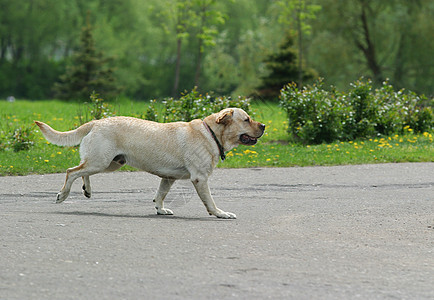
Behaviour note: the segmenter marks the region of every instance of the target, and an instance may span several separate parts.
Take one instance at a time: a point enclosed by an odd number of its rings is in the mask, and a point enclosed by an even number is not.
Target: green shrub
[[[330,142],[336,140],[350,140],[369,137],[376,135],[389,135],[393,133],[402,133],[406,125],[418,132],[432,131],[434,115],[432,109],[432,103],[426,97],[402,90],[395,92],[392,86],[386,80],[380,88],[374,90],[370,80],[359,80],[352,84],[348,93],[338,92],[333,86],[329,92],[323,88],[323,83],[320,79],[316,84],[299,90],[295,84],[289,84],[281,90],[280,99],[281,107],[286,111],[288,119],[288,131],[294,140],[305,143],[315,143]]]
[[[152,99],[146,113],[147,120],[167,122],[184,121],[188,122],[194,119],[202,119],[207,116],[228,107],[235,107],[244,109],[248,113],[250,113],[250,99],[240,97],[237,99],[233,99],[229,97],[215,97],[212,93],[200,94],[195,87],[191,92],[184,91],[179,99],[167,98],[162,101],[162,109],[158,109],[158,102]]]
[[[17,152],[30,149],[33,144],[34,144],[33,139],[33,131],[32,127],[18,127],[10,133],[9,138],[8,144],[8,148],[12,149],[15,152]]]
[[[86,108],[83,113],[80,108],[78,112],[78,117],[80,124],[86,123],[92,120],[96,120],[112,116],[116,115],[115,114],[112,109],[111,105],[105,102],[103,98],[100,98],[98,94],[94,91],[90,94],[90,103],[84,103]]]
[[[372,92],[371,80],[365,81],[359,80],[351,84],[352,88],[347,95],[343,94],[340,100],[344,106],[348,107],[348,114],[344,116],[346,120],[343,128],[344,130],[344,137],[347,139],[353,139],[356,137],[365,137],[375,135],[375,122],[378,113],[376,99]]]
[[[305,87],[301,90],[298,89],[295,83],[290,84],[282,89],[280,98],[281,100],[281,105],[288,115],[289,126],[288,131],[296,141],[300,141],[304,143],[315,143],[330,142],[334,140],[342,138],[342,119],[345,108],[339,100],[339,96],[334,89],[330,92],[323,89],[323,83],[320,79],[315,85]]]
[[[17,152],[30,149],[34,144],[34,127],[27,125],[19,125],[14,118],[15,116],[11,117],[10,115],[4,115],[0,117],[0,151],[5,151],[12,150],[15,152]]]

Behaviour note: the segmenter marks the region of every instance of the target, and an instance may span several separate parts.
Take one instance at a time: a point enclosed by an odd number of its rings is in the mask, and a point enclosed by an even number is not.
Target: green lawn
[[[253,103],[254,118],[266,124],[266,132],[257,145],[251,147],[241,146],[227,153],[227,160],[219,163],[218,167],[229,168],[258,167],[276,167],[355,164],[397,162],[411,162],[434,161],[434,147],[432,133],[414,134],[411,128],[407,128],[405,135],[395,135],[388,137],[380,137],[371,139],[318,145],[304,145],[288,143],[288,136],[286,132],[287,123],[284,112],[275,104],[269,103]],[[0,106],[0,150],[0,171],[0,175],[14,175],[37,174],[64,172],[67,168],[77,165],[79,161],[78,147],[60,147],[47,143],[33,124],[34,119],[48,123],[56,129],[63,131],[72,129],[79,125],[78,115],[84,115],[87,110],[86,106],[75,103],[67,103],[59,101],[18,101],[11,103],[1,101]],[[20,128],[31,128],[30,136],[34,144],[30,149],[16,152],[10,149],[10,132]],[[139,117],[143,117],[146,109],[146,102],[123,101],[112,105],[116,115],[127,115]],[[129,167],[122,170],[134,170]]]

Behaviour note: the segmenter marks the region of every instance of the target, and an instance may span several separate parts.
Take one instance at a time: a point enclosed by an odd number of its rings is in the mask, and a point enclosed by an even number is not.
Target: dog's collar
[[[212,136],[217,145],[219,149],[220,157],[222,160],[223,161],[225,160],[226,156],[224,152],[224,148],[223,147],[217,138],[215,134],[211,128],[207,125],[205,121],[203,121],[203,123],[205,127]]]

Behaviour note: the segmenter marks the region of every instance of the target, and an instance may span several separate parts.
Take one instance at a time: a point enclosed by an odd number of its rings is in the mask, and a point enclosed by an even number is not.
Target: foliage
[[[432,17],[434,8],[430,0],[408,1],[367,1],[363,0],[347,1],[322,0],[321,4],[323,8],[317,19],[312,25],[312,37],[309,45],[308,60],[327,82],[337,86],[342,89],[347,89],[349,84],[361,76],[368,76],[373,78],[375,87],[380,87],[385,78],[389,78],[395,87],[400,89],[404,87],[430,96],[434,94],[434,80],[432,75],[434,71],[434,56],[430,54],[434,46],[434,39],[423,39],[433,31]]]
[[[103,98],[100,98],[98,94],[94,90],[90,96],[90,103],[85,103],[86,109],[84,113],[82,113],[81,108],[78,112],[78,117],[80,124],[86,123],[92,120],[97,120],[115,115],[112,108],[110,104],[106,103]]]
[[[96,50],[92,32],[92,28],[89,22],[89,14],[88,16],[87,26],[82,29],[81,41],[81,45],[79,49],[74,55],[72,64],[68,67],[66,73],[60,77],[60,82],[55,84],[54,90],[56,96],[60,99],[69,99],[82,100],[87,98],[92,91],[96,91],[99,93],[103,93],[106,98],[112,98],[117,95],[119,91],[111,68],[107,68],[106,66],[110,59],[104,58],[102,53]]]
[[[342,138],[342,119],[345,108],[339,100],[335,92],[329,92],[323,89],[323,81],[319,82],[311,86],[304,87],[302,90],[298,89],[296,83],[288,84],[281,92],[281,105],[286,112],[288,117],[288,129],[290,133],[296,141],[300,141],[304,143],[313,143],[330,142],[334,140]]]
[[[430,0],[407,1],[387,1],[283,0],[275,1],[253,0],[191,0],[194,16],[189,17],[188,36],[182,40],[179,86],[179,91],[190,90],[199,81],[201,91],[212,90],[225,95],[249,95],[260,85],[260,78],[266,76],[269,71],[265,67],[264,60],[269,53],[276,53],[289,28],[296,32],[296,4],[321,5],[319,13],[306,7],[298,10],[302,27],[304,67],[314,68],[324,78],[327,85],[332,84],[342,90],[349,90],[349,84],[362,76],[372,77],[375,89],[382,85],[372,73],[379,71],[382,79],[389,78],[394,87],[400,89],[404,87],[419,94],[434,95],[434,58],[432,54],[434,39],[426,38],[432,35],[434,6]],[[61,1],[49,0],[16,1],[0,0],[0,99],[11,95],[18,99],[53,99],[52,86],[71,64],[72,56],[80,47],[80,28],[86,27],[86,12],[91,11],[92,34],[97,48],[113,59],[109,64],[113,71],[113,76],[125,95],[136,100],[166,97],[171,95],[177,52],[176,34],[174,24],[176,12],[169,9],[176,0],[93,0]],[[282,15],[288,16],[289,26],[282,22]],[[165,35],[163,23],[171,30]],[[195,80],[199,64],[200,80]],[[102,91],[96,89],[106,99],[110,98]],[[278,2],[289,3],[282,8]],[[81,99],[86,100],[90,90]],[[297,35],[294,42],[298,46]],[[205,23],[201,23],[203,15]]]
[[[357,138],[365,138],[377,135],[389,135],[395,133],[402,133],[406,125],[419,132],[432,131],[434,124],[434,115],[430,106],[423,107],[427,100],[424,96],[419,96],[415,93],[402,90],[395,92],[392,85],[385,81],[381,88],[374,89],[370,80],[359,80],[352,84],[348,93],[340,92],[334,87],[329,91],[324,89],[321,79],[316,84],[300,89],[294,84],[287,85],[281,92],[281,105],[288,115],[288,130],[294,140],[306,143],[314,143],[331,142],[337,140],[351,140]]]
[[[28,150],[34,145],[34,136],[32,127],[23,124],[18,126],[10,124],[5,122],[5,124],[1,124],[3,128],[0,131],[0,150],[12,150],[16,152]]]
[[[34,145],[33,138],[33,133],[32,128],[28,126],[23,126],[25,127],[20,127],[15,129],[12,133],[9,138],[10,147],[12,148],[14,152],[17,152],[30,149],[30,147]]]
[[[291,36],[288,36],[284,43],[280,47],[278,51],[267,56],[265,60],[265,67],[269,72],[266,76],[262,77],[262,82],[261,87],[258,88],[258,93],[262,98],[273,99],[277,98],[282,88],[289,82],[293,82],[297,81],[299,77],[298,60],[298,55],[293,46],[293,40]],[[315,71],[311,69],[307,70],[302,70],[303,81],[312,80],[315,76]]]
[[[248,113],[251,111],[249,98],[239,97],[237,99],[233,99],[230,97],[217,97],[212,94],[214,93],[207,93],[203,95],[198,92],[196,87],[189,92],[185,91],[179,99],[167,98],[162,102],[163,106],[161,113],[158,109],[156,100],[151,100],[146,114],[147,120],[167,122],[183,121],[188,122],[194,119],[202,119],[211,114],[219,111],[225,108],[232,107],[236,107],[244,109]]]
[[[278,20],[282,23],[289,26],[288,31],[292,35],[297,36],[298,60],[298,77],[297,82],[302,87],[304,80],[303,55],[304,51],[304,37],[311,34],[311,30],[312,28],[308,21],[316,18],[315,14],[321,9],[321,5],[312,4],[307,0],[279,0],[277,3],[281,10]]]

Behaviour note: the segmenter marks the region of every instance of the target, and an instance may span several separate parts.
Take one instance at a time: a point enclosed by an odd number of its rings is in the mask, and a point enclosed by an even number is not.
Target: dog
[[[212,197],[208,184],[208,179],[219,160],[225,160],[225,152],[230,150],[239,145],[254,145],[263,134],[265,130],[265,125],[252,119],[244,110],[237,108],[228,108],[206,117],[202,120],[198,119],[188,122],[161,123],[129,117],[114,117],[91,121],[71,131],[61,132],[55,130],[43,122],[35,121],[46,140],[53,144],[64,146],[72,146],[80,144],[80,154],[81,160],[78,166],[67,169],[65,182],[57,197],[56,203],[61,203],[68,197],[72,184],[77,178],[82,177],[83,181],[83,192],[86,197],[91,198],[91,189],[89,176],[99,173],[114,171],[125,165],[129,165],[133,167],[161,177],[160,185],[154,200],[158,215],[173,215],[172,211],[164,207],[164,200],[174,182],[179,179],[190,179],[209,214],[218,218],[235,219],[237,215],[218,209]]]

